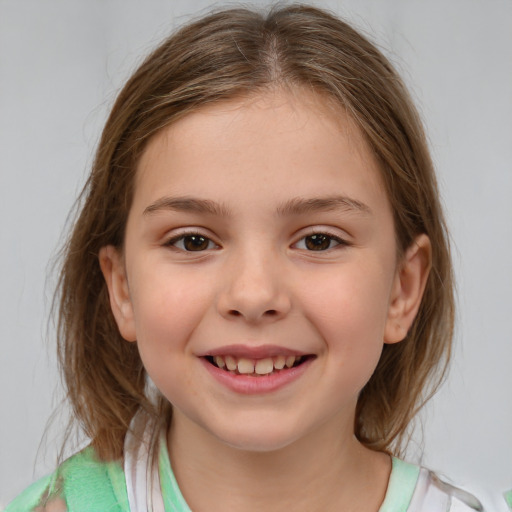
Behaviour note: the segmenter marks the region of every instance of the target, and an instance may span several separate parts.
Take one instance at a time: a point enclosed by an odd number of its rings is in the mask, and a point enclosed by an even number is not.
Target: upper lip
[[[198,354],[198,357],[218,356],[229,355],[239,358],[243,357],[250,359],[260,359],[269,357],[273,357],[281,355],[286,356],[303,356],[308,354],[302,351],[275,345],[264,345],[254,346],[239,344],[232,344],[219,347]]]

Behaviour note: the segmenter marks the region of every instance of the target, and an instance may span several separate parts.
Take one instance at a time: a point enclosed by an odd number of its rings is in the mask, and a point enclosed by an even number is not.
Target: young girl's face
[[[273,92],[202,108],[161,131],[150,142],[138,165],[134,197],[128,221],[123,255],[108,247],[102,253],[102,266],[109,285],[113,309],[122,335],[129,341],[137,340],[140,354],[149,375],[174,408],[173,422],[189,431],[247,450],[274,450],[331,427],[340,435],[352,436],[354,415],[358,395],[377,365],[384,344],[402,340],[410,323],[403,315],[404,288],[398,264],[392,213],[376,163],[355,124],[340,110],[308,92]]]

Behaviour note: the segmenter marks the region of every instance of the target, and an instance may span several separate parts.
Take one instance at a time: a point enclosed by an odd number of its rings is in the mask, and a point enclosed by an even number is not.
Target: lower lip
[[[283,387],[288,385],[300,378],[311,364],[314,358],[309,358],[298,366],[287,369],[280,370],[269,375],[259,376],[240,375],[231,373],[221,369],[213,365],[204,358],[200,358],[207,371],[219,382],[223,385],[236,393],[249,395],[264,394],[276,391]]]

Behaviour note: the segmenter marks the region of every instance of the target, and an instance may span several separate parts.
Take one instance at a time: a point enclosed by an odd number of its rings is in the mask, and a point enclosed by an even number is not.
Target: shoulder
[[[30,511],[49,503],[55,499],[62,499],[66,504],[68,509],[79,512],[93,509],[114,512],[124,512],[129,510],[125,479],[121,465],[117,462],[103,462],[98,459],[93,449],[89,447],[71,457],[61,464],[54,473],[36,482],[26,490],[7,506],[5,512]]]
[[[512,511],[512,489],[504,493],[505,500],[507,504],[511,511]]]
[[[388,490],[383,504],[379,512],[427,512],[441,510],[449,512],[465,512],[484,511],[481,503],[471,494],[443,481],[434,473],[424,468],[394,458],[392,470],[388,486]]]
[[[433,472],[422,467],[420,474],[410,507],[410,512],[429,510],[446,510],[450,512],[465,512],[484,511],[483,507],[479,500],[473,495],[467,491],[446,482]]]
[[[52,486],[53,475],[49,475],[39,480],[34,483],[19,495],[10,503],[7,506],[4,512],[13,512],[30,511],[34,509],[38,506],[45,500],[45,496],[48,495],[51,484]]]

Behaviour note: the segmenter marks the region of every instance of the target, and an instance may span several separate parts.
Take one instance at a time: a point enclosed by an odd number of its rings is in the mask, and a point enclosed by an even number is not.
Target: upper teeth
[[[255,360],[242,357],[238,359],[231,355],[221,356],[218,355],[213,358],[215,364],[220,368],[227,368],[227,370],[235,372],[236,370],[240,374],[248,374],[267,375],[273,372],[274,369],[279,370],[283,369],[284,367],[291,368],[296,362],[301,360],[302,356],[287,356],[281,355]]]

